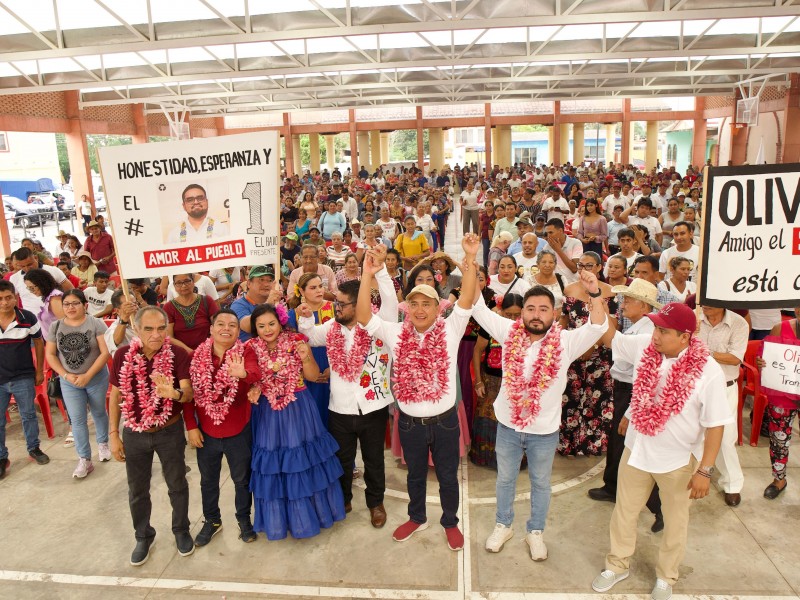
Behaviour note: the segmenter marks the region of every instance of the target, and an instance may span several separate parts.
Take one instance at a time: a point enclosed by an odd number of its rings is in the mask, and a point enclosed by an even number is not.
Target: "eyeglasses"
[[[578,270],[587,270],[595,268],[598,265],[591,263],[576,263],[576,266]]]
[[[199,202],[201,203],[207,201],[207,197],[204,195],[201,195],[197,196],[185,197],[184,200],[185,203],[190,203]]]
[[[63,308],[74,308],[82,306],[82,303],[78,302],[63,302],[62,305]]]
[[[192,283],[194,282],[190,279],[190,280],[173,281],[174,286],[182,286],[187,285]]]
[[[339,308],[339,309],[343,308],[347,306],[356,304],[356,302],[348,302],[344,303],[337,301],[333,301],[334,308]]]

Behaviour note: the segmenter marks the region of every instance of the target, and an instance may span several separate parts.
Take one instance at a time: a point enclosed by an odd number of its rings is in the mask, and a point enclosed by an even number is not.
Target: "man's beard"
[[[535,320],[532,320],[527,322],[523,320],[524,327],[528,333],[535,335],[541,335],[546,334],[553,324],[553,319],[548,323],[544,323],[539,326],[533,324]]]
[[[341,325],[348,326],[352,324],[353,319],[352,317],[348,319],[344,318],[341,314],[342,313],[335,313],[334,317],[335,321]]]
[[[208,210],[207,208],[203,209],[196,209],[187,211],[188,217],[199,219],[203,219],[207,216]]]

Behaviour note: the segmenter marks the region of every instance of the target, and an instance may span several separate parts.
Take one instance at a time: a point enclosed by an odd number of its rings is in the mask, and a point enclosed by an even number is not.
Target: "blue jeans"
[[[61,382],[63,400],[69,414],[77,453],[80,458],[91,459],[91,450],[87,420],[87,404],[95,424],[97,443],[108,443],[108,436],[109,422],[105,402],[109,381],[108,371],[105,365],[100,372],[93,377],[85,388],[77,387],[62,377]]]
[[[483,260],[482,264],[488,269],[489,258],[490,246],[490,240],[487,238],[481,239],[482,249],[482,256]]]
[[[508,526],[512,526],[514,515],[513,508],[517,478],[519,473],[523,452],[528,456],[528,472],[531,484],[531,513],[526,525],[526,532],[544,530],[551,497],[551,477],[553,462],[558,440],[558,431],[543,435],[518,432],[498,422],[496,441],[497,470],[496,491],[497,503],[496,522]]]
[[[39,436],[38,421],[35,409],[35,390],[33,377],[0,384],[0,460],[6,459],[8,455],[8,450],[5,444],[5,436],[6,414],[12,394],[17,403],[22,422],[28,452],[40,446]]]

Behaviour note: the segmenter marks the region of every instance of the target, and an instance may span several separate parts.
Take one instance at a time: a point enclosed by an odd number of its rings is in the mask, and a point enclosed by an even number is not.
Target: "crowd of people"
[[[615,502],[609,555],[593,589],[604,592],[626,577],[635,545],[637,516],[645,503],[654,515],[653,532],[664,530],[652,598],[668,599],[685,549],[690,499],[705,497],[716,465],[726,505],[738,506],[744,479],[735,449],[739,367],[750,339],[800,340],[800,305],[790,321],[777,310],[742,311],[702,306],[695,317],[703,175],[699,169],[639,172],[630,165],[496,166],[484,174],[473,165],[423,173],[415,167],[286,176],[281,188],[281,264],[237,267],[127,281],[129,296],[121,289],[113,243],[100,218],[88,222],[85,242],[60,231],[55,253],[27,238],[5,263],[8,271],[0,285],[0,478],[9,467],[4,416],[12,394],[17,403],[30,457],[44,465],[33,402],[35,386],[57,375],[79,461],[72,476],[82,480],[95,469],[87,417],[92,416],[98,461],[125,461],[136,544],[130,564],[144,564],[152,543],[150,483],[154,454],[159,456],[172,507],[172,530],[182,556],[208,543],[223,528],[219,497],[221,461],[226,458],[235,490],[235,516],[241,540],[252,543],[262,531],[269,540],[312,537],[353,511],[357,449],[360,445],[367,510],[376,529],[386,525],[384,447],[388,425],[393,455],[407,464],[408,518],[392,535],[400,542],[429,527],[425,498],[428,466],[435,467],[446,543],[454,551],[465,543],[458,521],[460,456],[496,472],[497,522],[484,547],[498,553],[513,534],[515,487],[521,465],[527,463],[532,501],[524,535],[533,561],[547,559],[544,537],[554,456],[607,456],[602,486],[588,491],[593,500]],[[785,489],[788,444],[799,398],[772,394],[765,419],[773,477],[764,497],[775,498]],[[197,452],[204,522],[195,539],[189,534],[186,440]]]

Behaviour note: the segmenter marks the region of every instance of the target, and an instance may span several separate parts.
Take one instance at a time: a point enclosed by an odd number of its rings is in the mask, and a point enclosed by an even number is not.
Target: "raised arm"
[[[463,267],[466,271],[462,272],[461,293],[460,297],[458,301],[458,305],[465,310],[470,310],[472,307],[477,286],[477,265],[476,261],[477,253],[481,247],[480,239],[478,235],[473,233],[468,233],[462,239],[462,248],[466,254],[463,263]]]
[[[356,308],[356,319],[362,326],[366,326],[369,322],[372,316],[371,307],[371,288],[373,279],[376,273],[383,268],[383,264],[380,259],[381,251],[385,257],[385,246],[379,245],[380,250],[368,250],[362,266],[362,276]],[[383,295],[381,300],[384,301]]]

